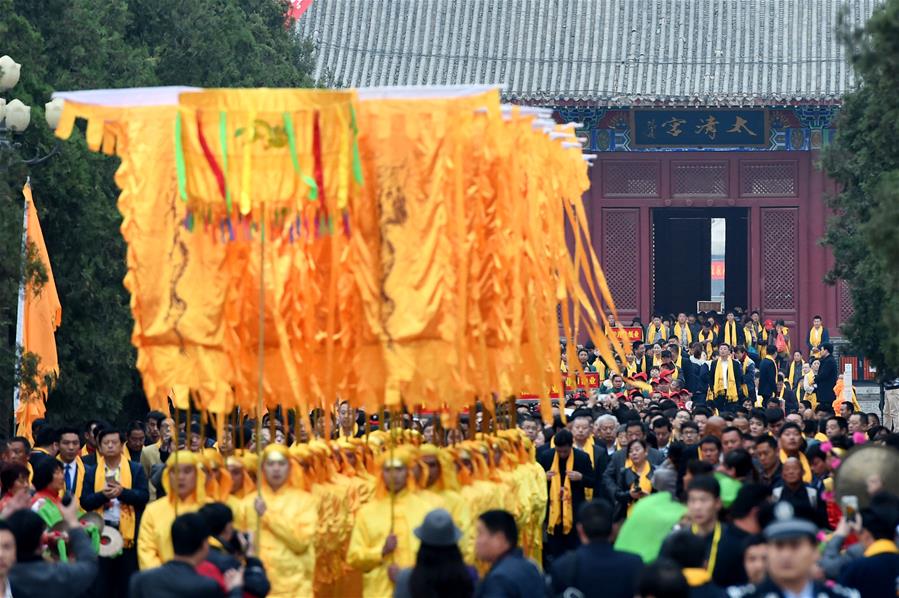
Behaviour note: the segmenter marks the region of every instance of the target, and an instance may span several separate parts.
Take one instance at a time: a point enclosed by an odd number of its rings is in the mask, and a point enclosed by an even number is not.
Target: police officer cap
[[[764,529],[764,535],[767,540],[779,540],[796,538],[801,537],[808,537],[814,540],[817,536],[818,528],[811,522],[807,520],[795,517],[792,505],[786,502],[780,502],[775,505],[774,512],[775,520]]]

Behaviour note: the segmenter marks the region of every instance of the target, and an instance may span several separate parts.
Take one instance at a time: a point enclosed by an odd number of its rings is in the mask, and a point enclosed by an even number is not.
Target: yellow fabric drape
[[[573,522],[571,484],[566,472],[572,471],[574,460],[573,450],[566,459],[564,469],[560,469],[558,453],[556,451],[550,470],[556,474],[551,478],[549,491],[550,507],[547,522],[547,534],[555,534],[555,526],[562,525],[563,534],[568,534],[571,530]],[[565,491],[563,499],[562,492],[563,486]]]
[[[594,251],[582,197],[589,184],[581,152],[533,128],[534,117],[513,109],[504,120],[496,90],[447,97],[358,99],[353,91],[295,90],[208,90],[181,94],[180,105],[122,107],[66,101],[56,135],[68,138],[76,118],[87,118],[88,147],[121,156],[116,182],[122,190],[118,203],[127,250],[126,288],[130,291],[138,367],[151,408],[165,409],[169,392],[180,409],[189,404],[220,415],[238,407],[252,414],[256,408],[258,316],[264,308],[264,406],[307,409],[338,396],[369,410],[414,396],[415,404],[458,412],[476,396],[510,396],[526,389],[546,397],[557,380],[559,333],[556,308],[562,305],[566,337],[583,330],[592,338],[605,364],[625,356],[618,339],[605,337],[606,307],[614,313],[614,302]],[[564,231],[569,224],[575,233],[574,252],[568,253]],[[264,273],[263,306],[259,305],[260,260]],[[555,133],[574,139],[572,129],[559,126]],[[552,407],[547,397],[541,405],[547,417]],[[261,234],[265,235],[265,255],[259,256]]]
[[[120,516],[119,527],[126,549],[132,547],[134,543],[136,528],[136,514],[133,506],[119,501]],[[120,461],[117,481],[124,489],[132,489],[132,477],[130,467],[130,461],[123,455]],[[97,465],[94,480],[94,492],[101,492],[106,484],[106,464],[103,456],[97,455]],[[105,511],[105,507],[101,507],[100,511]]]

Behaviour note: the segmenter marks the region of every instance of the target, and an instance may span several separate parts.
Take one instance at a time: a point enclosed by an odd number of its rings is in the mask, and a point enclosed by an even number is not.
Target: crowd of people
[[[122,429],[94,420],[79,429],[34,422],[33,439],[14,437],[0,447],[0,580],[9,596],[123,597],[180,596],[364,597],[699,596],[893,596],[899,587],[899,500],[877,470],[869,473],[865,494],[852,503],[834,498],[834,475],[848,451],[861,443],[899,448],[899,434],[880,425],[877,414],[861,412],[829,373],[834,352],[825,331],[811,333],[807,353],[795,352],[752,313],[736,333],[737,314],[728,314],[716,331],[706,318],[695,334],[687,314],[680,314],[669,327],[656,317],[620,363],[606,363],[591,345],[575,347],[581,369],[599,373],[599,387],[571,392],[553,402],[551,421],[545,421],[536,402],[520,401],[461,415],[453,427],[437,414],[416,412],[366,414],[342,401],[331,414],[316,410],[307,424],[279,411],[258,422],[233,420],[218,431],[197,414],[152,412]]]

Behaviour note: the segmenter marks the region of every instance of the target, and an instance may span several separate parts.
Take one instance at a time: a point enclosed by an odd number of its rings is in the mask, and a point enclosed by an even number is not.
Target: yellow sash
[[[809,333],[809,338],[810,344],[812,348],[816,348],[820,347],[823,334],[823,327],[816,330],[813,326]]]
[[[595,468],[594,457],[594,438],[592,433],[587,439],[583,449],[578,449],[587,453],[590,460],[592,466]],[[585,487],[585,494],[586,500],[592,500],[593,496],[593,489]]]
[[[638,485],[643,492],[648,495],[652,493],[652,484],[649,475],[651,468],[648,460],[644,460],[643,466],[642,466],[640,471],[635,471],[633,462],[628,457],[625,462],[625,468],[630,470],[638,477]],[[628,506],[628,515],[636,503],[635,501]]]
[[[797,385],[796,368],[797,362],[791,360],[788,379],[792,390],[795,392],[798,390]],[[801,377],[801,368],[806,363],[800,360],[798,371]]]
[[[807,459],[805,455],[802,451],[798,451],[798,458],[801,464],[803,473],[802,476],[803,482],[808,484],[812,482],[812,473]],[[787,460],[788,456],[783,450],[780,450],[780,460],[782,464]]]
[[[79,455],[75,459],[72,463],[76,465],[76,477],[74,490],[73,494],[76,498],[80,498],[83,488],[83,484],[85,471],[85,467]],[[57,460],[63,463],[64,469],[66,464],[57,455]],[[61,497],[65,492],[65,487],[60,493]]]
[[[737,327],[735,321],[726,321],[724,327],[724,342],[732,347],[738,344]]]
[[[675,335],[680,342],[682,338],[686,338],[686,346],[692,343],[692,333],[690,329],[689,325],[685,324],[681,327],[680,323],[675,323],[674,328],[674,337]]]
[[[727,386],[725,390],[723,378],[724,370],[721,366],[721,358],[717,359],[716,373],[713,391],[713,398],[718,396],[724,392],[728,401],[738,401],[738,394],[735,382],[734,362],[731,358],[727,358],[729,374],[727,378]]]
[[[711,579],[711,573],[705,569],[699,568],[683,568],[682,572],[690,587],[698,587],[710,583]]]
[[[550,508],[547,523],[547,533],[554,534],[557,525],[562,524],[564,535],[571,531],[573,519],[571,486],[567,473],[573,469],[574,454],[573,449],[565,463],[564,473],[560,472],[558,452],[555,452],[550,471],[556,472],[550,482]],[[563,483],[565,491],[564,504],[561,494]]]
[[[709,575],[713,574],[717,558],[718,547],[721,535],[721,526],[720,522],[716,522],[715,528],[713,532],[711,549],[710,550],[708,562],[706,570]],[[694,524],[691,529],[693,533],[698,535],[698,528]]]
[[[135,536],[136,522],[136,514],[133,506],[124,503],[119,500],[120,512],[119,530],[122,536],[125,548],[129,548],[133,546]],[[124,489],[132,489],[132,480],[130,466],[130,462],[123,453],[120,463],[119,470],[119,483]],[[99,455],[97,457],[97,466],[95,474],[94,487],[94,492],[101,492],[106,484],[105,474],[106,470],[105,459]],[[100,508],[105,511],[105,506]]]
[[[872,543],[864,552],[864,557],[870,557],[882,554],[899,554],[899,549],[895,543],[887,539],[880,539]]]
[[[748,385],[746,379],[747,363],[751,361],[751,360],[747,353],[741,363],[742,371],[744,375],[743,380],[744,381],[741,386],[744,396],[745,397],[749,396]]]
[[[652,344],[658,340],[663,341],[667,340],[668,335],[668,331],[664,325],[660,325],[657,331],[654,325],[650,325],[647,334],[647,343]]]
[[[707,334],[703,331],[700,331],[698,335],[699,342],[703,343],[707,358],[711,358],[713,348],[712,345],[712,341],[714,338],[714,332],[710,330]]]

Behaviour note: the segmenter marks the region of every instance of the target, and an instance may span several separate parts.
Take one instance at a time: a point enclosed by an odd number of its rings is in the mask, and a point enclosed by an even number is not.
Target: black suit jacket
[[[594,471],[587,453],[577,449],[573,449],[573,470],[582,474],[582,479],[577,481],[571,481],[570,484],[572,496],[572,509],[576,515],[580,506],[585,500],[585,488],[595,488],[595,482]],[[553,448],[538,455],[538,461],[545,471],[550,471],[555,455],[556,448]],[[564,467],[565,463],[560,460],[559,467]],[[550,489],[550,480],[547,480],[547,488]],[[550,501],[548,499],[547,504],[548,511]],[[566,475],[563,471],[559,475]]]
[[[776,392],[777,369],[776,364],[768,358],[763,358],[758,368],[760,378],[758,391],[761,396],[765,398],[769,398]]]
[[[784,402],[784,409],[786,414],[797,413],[799,410],[799,403],[796,394],[785,384],[782,396],[779,396]],[[776,392],[774,396],[778,396]]]
[[[218,583],[211,578],[200,575],[193,567],[186,563],[172,560],[159,567],[141,572],[132,576],[130,581],[129,592],[130,598],[181,598],[185,597],[196,598],[238,598],[242,596],[242,589],[236,589],[227,594],[223,592]]]
[[[830,355],[825,358],[821,359],[819,370],[816,376],[816,382],[817,388],[816,393],[818,404],[832,405],[836,397],[833,389],[836,383],[839,374],[838,370],[838,366],[834,357]]]
[[[554,595],[562,595],[567,588],[577,588],[585,596],[602,596],[606,598],[632,598],[635,593],[638,577],[643,568],[643,561],[634,554],[614,550],[607,541],[594,541],[565,554],[553,562],[550,570]]]
[[[594,483],[593,487],[594,491],[594,498],[603,498],[610,499],[605,495],[606,491],[603,481],[603,473],[611,460],[612,455],[608,454],[605,446],[601,441],[595,440],[593,449],[594,457]]]
[[[149,500],[149,491],[147,479],[142,466],[138,463],[129,461],[122,456],[121,467],[126,465],[130,468],[132,480],[132,488],[123,490],[119,498],[120,502],[135,507],[136,529],[139,529],[140,521],[144,508]],[[95,479],[97,468],[86,468],[84,483],[81,499],[81,508],[87,511],[93,511],[105,506],[109,502],[103,494],[94,490]],[[98,475],[105,475],[104,471]]]

